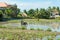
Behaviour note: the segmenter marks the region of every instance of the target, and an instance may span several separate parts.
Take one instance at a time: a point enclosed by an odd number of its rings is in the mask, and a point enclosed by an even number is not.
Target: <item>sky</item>
[[[20,8],[22,10],[26,9],[26,10],[39,8],[48,8],[50,5],[51,7],[56,6],[56,7],[59,6],[60,8],[60,0],[0,0],[0,2],[6,2],[8,4],[17,4],[18,8]]]

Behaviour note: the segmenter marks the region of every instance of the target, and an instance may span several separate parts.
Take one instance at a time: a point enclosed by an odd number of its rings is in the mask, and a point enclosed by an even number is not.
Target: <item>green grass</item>
[[[30,30],[36,30],[34,28],[30,28]]]
[[[10,23],[18,23],[22,21],[20,20],[10,20],[6,22]]]
[[[21,28],[20,26],[20,29],[25,30],[27,29],[26,26],[22,26]]]
[[[43,29],[38,29],[40,28],[36,29],[32,28],[29,30],[25,29],[27,28],[23,26],[21,28],[17,27],[18,28],[11,28],[3,26],[0,26],[0,38],[3,38],[1,39],[6,38],[8,39],[6,40],[15,40],[13,39],[18,40],[20,39],[21,40],[24,38],[26,40],[31,40],[31,38],[37,38],[35,37],[40,38],[42,38],[46,36],[52,36],[50,37],[55,36],[58,34],[60,35],[60,33],[58,32],[51,32],[51,29],[47,29],[45,32]],[[39,19],[39,22],[38,19],[24,19],[22,20],[28,23],[42,23],[43,24],[48,23],[46,24],[53,22],[60,22],[60,20],[58,19]],[[6,22],[10,23],[20,23],[22,21],[20,20],[11,20]]]
[[[37,28],[38,31],[45,31],[43,29]]]
[[[42,22],[40,23],[45,23],[56,22],[60,22],[60,19],[39,19],[39,22],[38,20],[38,19],[22,19],[24,21],[30,23],[38,23]],[[6,21],[9,23],[20,23],[21,21],[21,19],[19,20],[12,20]]]
[[[60,38],[58,39],[56,40],[60,40]]]
[[[26,40],[31,40],[31,38],[35,39],[36,38],[42,38],[46,36],[51,36],[51,37],[56,35],[56,33],[58,34],[58,32],[55,32],[57,33],[53,32],[43,31],[31,30],[26,30],[14,29],[8,29],[4,28],[6,29],[0,29],[0,38],[7,38],[9,40],[15,40],[13,39],[18,40],[20,40],[24,38]]]
[[[0,26],[0,28],[8,28],[5,26]]]

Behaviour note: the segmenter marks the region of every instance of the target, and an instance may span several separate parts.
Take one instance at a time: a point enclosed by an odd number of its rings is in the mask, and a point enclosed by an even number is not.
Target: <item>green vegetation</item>
[[[17,29],[24,30],[29,30],[29,29],[28,29],[27,28],[27,27],[23,25],[24,26],[19,27],[15,27],[5,26],[0,26],[0,28],[4,28],[13,29]],[[38,29],[30,28],[31,31],[32,30],[43,31],[44,31],[44,30],[45,29],[36,28]],[[53,31],[49,28],[47,29],[45,31]]]
[[[0,21],[2,21],[3,17],[2,13],[3,15],[3,13],[0,9]]]
[[[19,29],[26,30],[27,29],[26,26],[23,26]]]
[[[48,37],[51,36],[51,38],[56,35],[52,35],[54,34],[58,35],[60,33],[50,32],[46,31],[42,31],[30,30],[26,30],[14,29],[8,29],[4,28],[6,29],[0,29],[0,39],[7,40],[24,40],[22,39],[28,40],[32,40],[30,39],[36,40],[37,37],[39,40],[43,40],[42,39],[47,36]],[[50,40],[51,39],[49,39],[49,40]],[[47,38],[47,39],[48,39],[48,38]]]
[[[49,27],[46,31],[52,31]]]
[[[2,26],[0,26],[0,28],[6,28],[8,27]]]
[[[0,18],[1,22],[3,19],[8,20],[12,18],[17,18],[17,16],[20,11],[20,9],[16,8],[18,9],[14,8],[6,8],[2,10],[0,10]]]
[[[43,31],[43,29],[37,28],[38,31]]]
[[[27,10],[22,11],[24,12],[19,11],[21,10],[17,8],[16,10],[11,8],[7,8],[4,10],[0,10],[0,17],[1,19],[0,20],[5,18],[8,19],[14,18],[14,19],[18,18],[19,19],[23,19],[21,18],[25,19],[23,18],[27,19],[25,18],[30,19],[39,19],[37,20],[42,19],[50,19],[51,12],[54,10],[57,10],[59,13],[60,16],[60,11],[59,7],[49,7],[46,9],[42,8],[38,9],[38,8],[34,10],[35,9],[31,9],[27,11]],[[24,13],[28,15],[25,17],[22,16],[23,12]],[[59,19],[58,17],[57,19]]]
[[[30,28],[30,30],[36,30],[34,28]]]
[[[13,18],[12,19],[16,18],[14,19],[19,18],[17,19],[26,18],[24,19],[22,19],[23,21],[28,23],[35,24],[36,23],[37,24],[41,23],[42,24],[48,23],[46,24],[54,22],[60,22],[59,18],[60,20],[60,17],[56,19],[50,19],[50,12],[55,9],[58,10],[60,16],[60,11],[59,7],[51,7],[53,8],[50,7],[46,9],[43,8],[39,9],[38,8],[34,10],[35,9],[31,9],[27,11],[28,10],[23,10],[25,11],[23,12],[27,14],[27,17],[23,17],[22,15],[22,11],[21,13],[20,9],[17,8],[17,10],[9,8],[6,8],[5,12],[4,10],[0,10],[0,21],[3,21],[1,20],[6,19],[10,21],[5,21],[8,23],[21,23],[21,20],[10,20],[9,19]],[[27,29],[27,27],[23,26],[19,28],[20,27],[12,28],[14,27],[1,26],[0,25],[1,30],[0,28],[0,39],[5,40],[25,40],[23,39],[28,40],[32,40],[30,39],[36,40],[36,38],[40,38],[38,39],[40,40],[44,39],[42,38],[46,36],[51,36],[51,38],[47,38],[49,40],[54,40],[52,38],[55,38],[57,34],[60,34],[60,33],[56,32],[58,33],[54,32],[51,32],[53,31],[49,28],[46,30],[41,29],[37,28],[38,29],[30,28],[30,30]],[[32,18],[30,19],[26,19],[27,18]],[[18,13],[14,13],[17,12],[18,11]],[[59,39],[58,38],[58,40],[59,40]]]
[[[54,40],[52,38],[48,38],[48,40]]]
[[[40,18],[45,19],[49,19],[52,11],[55,10],[57,10],[59,13],[60,16],[60,11],[59,7],[48,7],[47,9],[41,8],[40,9],[36,8],[35,10],[33,9],[27,10],[29,11],[24,10],[24,14],[25,13],[29,16],[27,17],[33,18],[42,19]]]
[[[37,37],[39,40],[42,40],[44,37],[49,36],[47,37],[51,36],[51,38],[47,38],[47,40],[52,40],[56,37],[56,35],[60,35],[60,33],[58,32],[52,32],[51,29],[48,28],[48,29],[44,31],[43,29],[39,29],[39,28],[36,29],[32,28],[29,30],[24,26],[21,27],[11,28],[3,26],[0,26],[0,39],[7,40],[24,40],[22,39],[28,40],[32,40],[30,39],[36,40]],[[53,39],[52,39],[52,38],[53,38]]]
[[[56,22],[58,22],[59,24],[60,20],[58,19],[39,19],[39,22],[38,19],[23,19],[23,21],[30,23],[36,24],[34,23],[38,24],[41,23],[42,24],[46,24]],[[16,19],[16,21],[17,21],[17,20]]]
[[[58,39],[56,40],[60,40],[60,38]]]

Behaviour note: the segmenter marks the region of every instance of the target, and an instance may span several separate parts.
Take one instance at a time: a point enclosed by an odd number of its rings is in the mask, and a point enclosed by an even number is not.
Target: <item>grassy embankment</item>
[[[30,23],[35,22],[35,23],[42,22],[60,22],[60,20],[58,19],[39,19],[39,22],[38,19],[22,19],[22,20]],[[20,20],[12,20],[6,22],[21,22],[21,18]]]

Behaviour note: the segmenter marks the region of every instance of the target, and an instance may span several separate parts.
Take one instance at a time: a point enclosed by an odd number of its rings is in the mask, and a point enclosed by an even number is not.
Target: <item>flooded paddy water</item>
[[[32,22],[32,23],[27,22],[27,25],[22,25],[27,27],[27,29],[34,28],[35,29],[39,28],[45,30],[49,28],[53,31],[55,31],[60,32],[60,22],[48,22],[50,23],[46,22],[47,23],[42,22],[36,23]],[[21,22],[14,23],[10,22],[0,22],[0,26],[11,27],[22,27]]]

